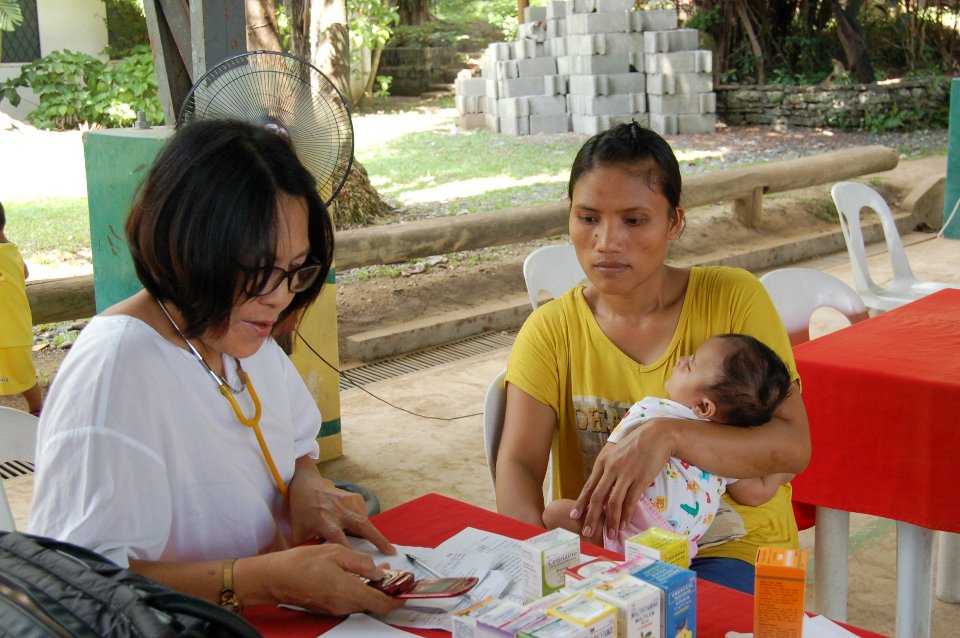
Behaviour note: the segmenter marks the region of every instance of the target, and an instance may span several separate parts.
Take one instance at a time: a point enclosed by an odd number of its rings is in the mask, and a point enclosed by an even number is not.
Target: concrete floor
[[[376,494],[385,510],[427,492],[437,492],[488,509],[495,509],[493,491],[483,449],[482,407],[488,384],[505,365],[508,349],[502,349],[390,379],[341,393],[343,456],[323,464],[323,474],[362,485]],[[852,515],[849,568],[850,588],[848,622],[889,636],[894,634],[896,597],[896,529],[893,521],[862,515]],[[910,261],[917,277],[960,283],[960,241],[941,239],[915,233],[904,237]],[[933,600],[932,636],[960,636],[960,605]],[[25,519],[31,491],[30,478],[3,482],[21,526]],[[844,253],[797,265],[823,269],[852,285],[849,263]],[[814,337],[845,325],[845,320],[833,311],[821,310],[814,317],[812,332]],[[884,254],[871,258],[871,269],[877,282],[890,277]],[[803,546],[813,551],[813,529],[801,534]],[[814,612],[812,575],[808,582],[808,610]]]

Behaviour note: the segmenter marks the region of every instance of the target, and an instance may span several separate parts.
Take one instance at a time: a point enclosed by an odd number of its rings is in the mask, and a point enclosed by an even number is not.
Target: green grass
[[[515,137],[497,134],[482,129],[468,130],[454,129],[451,115],[450,126],[400,135],[374,146],[358,149],[357,156],[368,172],[372,183],[381,195],[406,207],[444,207],[438,214],[450,215],[556,202],[565,196],[571,163],[587,136],[575,135]],[[720,152],[698,151],[676,150],[681,166],[694,165],[709,157],[720,158]]]
[[[357,154],[366,168],[373,184],[383,196],[407,206],[429,205],[443,200],[446,214],[497,209],[516,205],[520,201],[530,204],[558,201],[564,190],[571,161],[583,141],[579,137],[559,136],[544,138],[517,138],[494,134],[484,130],[463,131],[447,129],[404,134]]]
[[[32,261],[40,263],[52,263],[79,258],[90,260],[90,237],[87,201],[86,197],[50,197],[42,198],[4,201],[7,223],[5,232],[8,238],[17,244],[22,254],[29,255]]]

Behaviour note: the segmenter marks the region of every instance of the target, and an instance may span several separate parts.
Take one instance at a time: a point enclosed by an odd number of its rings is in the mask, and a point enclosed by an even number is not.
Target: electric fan
[[[330,79],[310,63],[289,54],[269,51],[255,51],[234,56],[222,62],[203,75],[193,86],[185,99],[178,118],[178,125],[200,120],[230,118],[243,120],[273,128],[290,140],[301,162],[315,176],[321,197],[327,205],[337,196],[351,169],[353,157],[353,131],[348,105]]]

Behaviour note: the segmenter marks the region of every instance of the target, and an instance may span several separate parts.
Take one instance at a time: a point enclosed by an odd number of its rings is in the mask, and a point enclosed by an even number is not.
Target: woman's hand
[[[602,525],[606,527],[606,535],[611,539],[616,537],[618,531],[631,519],[642,491],[653,482],[673,452],[673,440],[670,434],[670,419],[653,419],[636,428],[615,445],[606,445],[601,451],[571,513],[571,517],[583,520],[582,534],[589,537]]]
[[[381,553],[394,554],[396,550],[372,523],[367,516],[365,502],[361,495],[336,488],[332,482],[322,477],[316,467],[314,460],[306,456],[298,459],[294,476],[288,487],[289,503],[292,525],[292,541],[295,546],[315,538],[320,538],[349,547],[345,531],[371,541]]]
[[[384,574],[369,556],[335,544],[300,546],[253,559],[269,558],[269,564],[266,570],[267,586],[272,598],[279,602],[299,606],[315,612],[339,616],[362,611],[370,611],[379,615],[383,615],[403,605],[404,601],[393,598],[364,583],[357,575],[374,580],[382,579]],[[240,601],[244,600],[242,585],[244,581],[244,560],[240,559],[235,565],[235,575]]]

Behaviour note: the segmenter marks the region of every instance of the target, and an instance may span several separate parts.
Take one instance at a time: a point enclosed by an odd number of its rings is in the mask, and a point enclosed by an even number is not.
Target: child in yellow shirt
[[[39,416],[42,406],[42,392],[36,380],[36,374],[32,358],[32,317],[26,294],[25,281],[28,276],[28,269],[16,245],[10,242],[5,235],[6,218],[4,208],[0,202],[0,327],[0,395],[22,394],[32,415]]]

